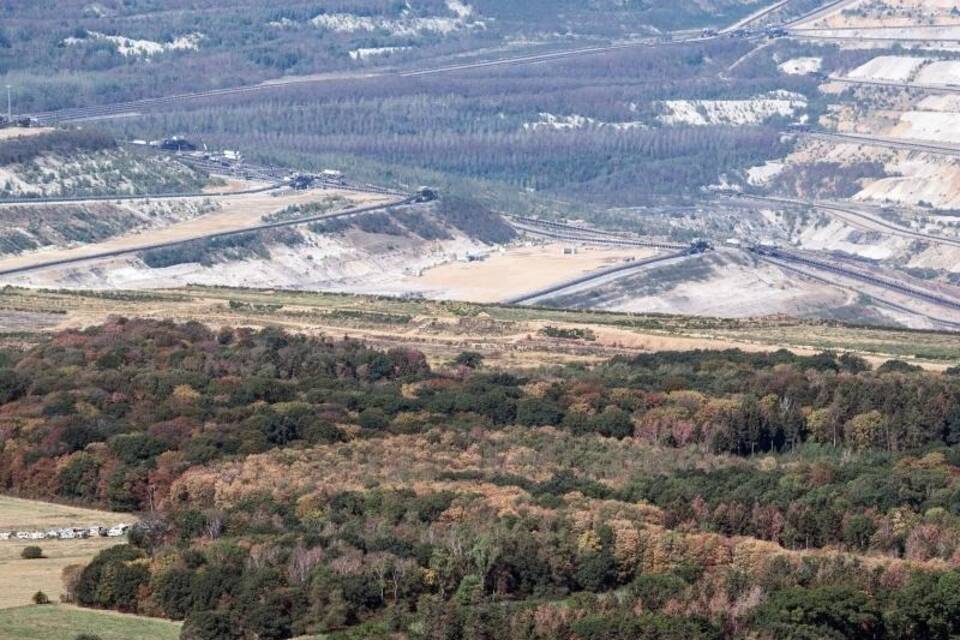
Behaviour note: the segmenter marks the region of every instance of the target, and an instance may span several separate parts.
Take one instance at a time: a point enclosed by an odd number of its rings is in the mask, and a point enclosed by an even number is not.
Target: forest
[[[526,39],[535,42],[550,33],[543,45],[560,46],[731,23],[754,10],[762,2],[738,0],[683,0],[665,8],[658,2],[595,2],[530,0],[520,3],[489,0],[453,4],[440,0],[419,0],[409,3],[386,0],[298,0],[281,4],[257,0],[224,1],[140,0],[41,0],[26,2],[4,2],[0,7],[0,77],[16,85],[22,112],[113,102],[201,89],[248,84],[284,75],[359,69],[378,64],[419,64],[467,52],[510,46]],[[364,51],[393,51],[368,60],[357,52]],[[174,46],[179,39],[187,37],[190,46]]]
[[[726,176],[733,181],[747,168],[786,154],[791,146],[779,135],[788,118],[772,117],[737,125],[721,121],[707,126],[662,123],[666,100],[753,100],[785,95],[805,101],[811,119],[824,108],[814,78],[785,75],[761,56],[753,56],[728,75],[725,71],[749,52],[750,44],[733,39],[625,50],[525,67],[495,67],[456,74],[410,78],[387,75],[374,82],[362,79],[285,86],[270,91],[184,103],[131,120],[104,124],[123,137],[158,137],[175,134],[200,139],[215,148],[241,149],[247,157],[303,168],[340,167],[350,175],[380,183],[433,184],[447,192],[491,194],[518,192],[618,206],[644,202],[654,195],[697,195]],[[776,43],[783,56],[811,50]]]
[[[184,620],[183,639],[284,639],[308,633],[338,638],[467,638],[591,639],[675,638],[951,638],[960,629],[960,367],[936,374],[895,359],[874,368],[855,355],[687,351],[619,357],[595,366],[569,365],[530,370],[500,370],[470,351],[432,368],[423,354],[406,348],[373,349],[354,339],[295,335],[275,328],[252,329],[117,318],[100,327],[62,332],[29,349],[0,351],[0,482],[6,493],[141,513],[127,543],[103,551],[92,563],[64,570],[67,599],[80,605]]]

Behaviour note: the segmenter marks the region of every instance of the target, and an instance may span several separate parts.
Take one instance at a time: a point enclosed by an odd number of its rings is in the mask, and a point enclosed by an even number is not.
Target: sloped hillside
[[[0,212],[3,222],[0,232],[0,255],[17,254],[48,247],[62,247],[78,244],[95,243],[131,231],[164,225],[192,218],[218,208],[215,202],[203,200],[189,201],[158,201],[150,203],[122,204],[107,202],[60,204],[46,206],[30,205],[5,206]]]
[[[655,0],[632,1],[535,0],[520,2],[505,0],[417,0],[409,2],[352,1],[275,3],[264,0],[215,0],[151,2],[67,0],[60,2],[17,2],[0,5],[0,73],[17,83],[20,109],[30,111],[132,99],[157,94],[250,83],[284,75],[317,73],[401,61],[433,61],[437,55],[573,41],[617,38],[730,24],[775,0],[682,0],[668,4]]]
[[[132,152],[120,146],[113,137],[95,130],[26,130],[29,135],[9,135],[0,140],[0,198],[15,198],[174,193],[200,190],[207,182],[206,176],[169,158]]]
[[[405,276],[418,274],[432,266],[483,255],[515,239],[515,233],[500,215],[473,201],[453,198],[424,205],[404,206],[356,216],[232,235],[203,238],[99,262],[93,270],[84,264],[55,268],[9,277],[12,282],[57,286],[124,287],[165,287],[192,283],[237,286],[274,286],[383,293]],[[235,200],[199,199],[189,202],[140,204],[124,218],[121,207],[105,207],[106,216],[97,220],[95,228],[105,238],[119,234],[107,224],[135,228],[156,227],[182,220],[197,233],[219,226],[212,218],[237,220],[238,213],[254,207],[244,197]],[[351,206],[339,195],[285,192],[283,196],[258,196],[269,208],[259,221],[291,221]],[[77,207],[75,219],[86,216],[92,207]],[[277,209],[281,203],[297,199],[301,202]],[[206,208],[217,209],[205,216]]]
[[[957,369],[936,375],[893,360],[876,367],[848,353],[649,352],[596,364],[516,371],[486,366],[480,353],[462,352],[450,364],[431,368],[422,352],[407,348],[373,349],[356,340],[295,335],[276,328],[208,328],[202,324],[116,319],[104,325],[59,333],[25,351],[0,352],[0,482],[7,492],[150,513],[132,529],[128,543],[104,550],[66,583],[65,600],[82,606],[184,620],[183,640],[285,640],[302,635],[362,639],[510,638],[520,640],[723,640],[952,638],[960,631],[960,520],[956,517],[960,475],[960,380]]]

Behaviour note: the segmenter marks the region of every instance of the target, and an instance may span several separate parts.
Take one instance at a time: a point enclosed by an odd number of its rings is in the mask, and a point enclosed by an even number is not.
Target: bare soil
[[[542,245],[510,247],[481,261],[449,263],[429,270],[418,276],[412,276],[399,283],[400,287],[422,292],[429,297],[484,302],[496,302],[586,274],[631,259],[640,259],[656,254],[653,249],[638,249],[578,247],[575,254],[564,254],[564,248],[570,249],[572,245],[557,243]]]

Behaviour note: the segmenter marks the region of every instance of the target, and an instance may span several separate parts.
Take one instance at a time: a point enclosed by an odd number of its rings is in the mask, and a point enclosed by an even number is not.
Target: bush
[[[76,595],[77,603],[86,606],[114,607],[119,608],[129,607],[135,598],[137,590],[148,576],[144,575],[147,571],[144,567],[127,564],[144,557],[144,552],[129,545],[119,545],[104,549],[84,568],[77,582]]]
[[[51,603],[50,599],[43,591],[38,591],[32,596],[32,600],[35,605],[46,605]]]
[[[45,154],[68,154],[82,152],[90,153],[103,150],[116,148],[117,144],[115,140],[107,134],[90,130],[59,130],[46,134],[12,139],[5,141],[0,151],[0,165],[6,165],[16,163],[25,163]]]
[[[504,244],[513,240],[517,235],[513,228],[498,214],[476,201],[470,199],[447,197],[440,201],[436,206],[436,212],[439,218],[448,224],[456,228],[468,236],[489,244]]]
[[[454,365],[463,366],[472,369],[477,369],[481,367],[484,360],[484,356],[477,352],[465,351],[458,354],[454,361]]]
[[[75,636],[74,640],[101,640],[100,636],[92,634],[82,633]]]
[[[557,403],[547,399],[537,398],[528,398],[519,401],[517,405],[517,422],[522,425],[527,426],[545,426],[543,425],[555,426],[560,424],[564,417],[564,413]]]
[[[29,546],[24,548],[21,552],[21,558],[26,559],[39,559],[44,557],[42,549],[38,546]]]
[[[622,410],[616,407],[611,406],[606,408],[603,412],[592,419],[593,430],[603,436],[622,439],[633,435],[633,424],[629,414]]]
[[[237,621],[229,614],[216,611],[200,611],[191,614],[186,620],[182,628],[180,640],[232,640],[239,637]]]
[[[892,372],[903,373],[913,373],[922,371],[921,367],[899,360],[888,360],[882,364],[877,368],[878,373],[888,373]]]
[[[382,410],[374,408],[369,408],[364,410],[359,414],[358,423],[362,428],[374,430],[381,430],[385,428],[389,425],[389,420]]]

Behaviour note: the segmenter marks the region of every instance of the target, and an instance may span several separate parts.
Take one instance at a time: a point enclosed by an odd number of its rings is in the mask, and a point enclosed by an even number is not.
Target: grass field
[[[878,328],[780,317],[735,319],[578,311],[325,293],[200,287],[144,292],[92,292],[1,287],[0,292],[0,346],[24,347],[37,342],[43,335],[65,328],[80,328],[104,322],[110,315],[199,321],[212,326],[278,326],[294,332],[360,338],[372,346],[407,346],[424,351],[432,364],[447,362],[462,350],[481,351],[500,367],[533,367],[570,362],[595,362],[617,355],[658,350],[739,348],[756,352],[786,348],[803,354],[829,349],[859,353],[876,364],[890,358],[904,358],[931,369],[942,369],[960,362],[960,342],[953,333]],[[546,325],[588,328],[599,337],[593,342],[540,339],[539,332]],[[397,316],[410,317],[398,324]],[[377,321],[378,315],[391,321]]]
[[[64,567],[73,564],[84,564],[101,550],[123,542],[115,538],[94,538],[77,540],[0,541],[0,609],[23,606],[30,603],[32,595],[37,591],[42,591],[56,602],[62,592],[61,574]],[[0,531],[17,530],[40,530],[57,527],[102,525],[108,526],[122,522],[133,522],[136,518],[128,514],[114,513],[66,506],[37,501],[0,497]],[[22,548],[29,545],[41,546],[45,558],[33,560],[23,560],[20,556]]]
[[[0,640],[71,640],[81,633],[95,634],[102,640],[178,640],[181,624],[168,621],[83,609],[62,605],[20,607],[0,611]]]
[[[135,520],[134,515],[75,507],[31,500],[0,496],[0,531],[15,529],[44,529],[69,526],[80,527],[97,525],[108,526],[124,522],[129,523]]]

